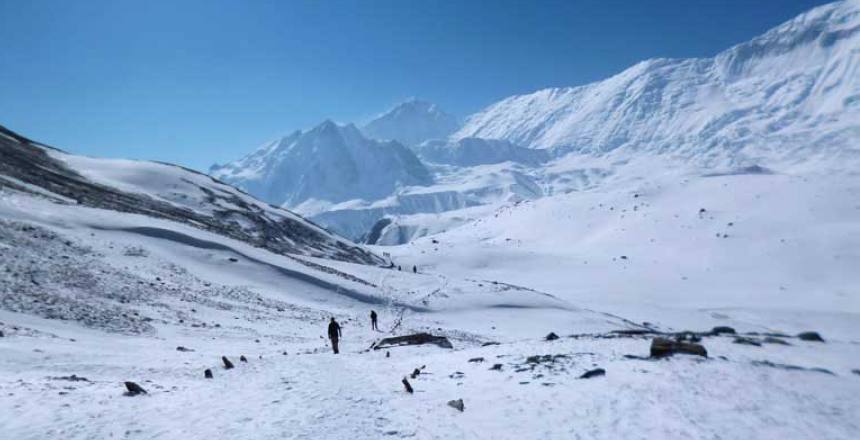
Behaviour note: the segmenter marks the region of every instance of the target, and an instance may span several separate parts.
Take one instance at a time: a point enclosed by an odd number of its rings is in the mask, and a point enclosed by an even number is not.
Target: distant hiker
[[[370,315],[372,330],[374,330],[378,331],[377,318],[378,318],[376,312],[373,310],[371,310]]]
[[[400,265],[397,266],[398,271],[401,271],[402,270]]]
[[[341,328],[339,324],[335,320],[332,316],[328,328],[328,335],[331,341],[332,347],[335,354],[339,353],[338,345],[339,339],[341,335]]]
[[[413,273],[417,273],[417,266],[415,265],[413,265]]]

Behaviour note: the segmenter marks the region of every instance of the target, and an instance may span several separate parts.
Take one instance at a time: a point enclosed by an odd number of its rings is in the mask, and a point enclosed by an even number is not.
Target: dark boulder
[[[675,354],[687,354],[707,357],[707,350],[700,344],[675,341],[664,338],[654,338],[650,348],[650,353],[651,357],[656,358],[671,356]]]
[[[497,371],[501,371],[503,366],[503,364],[497,363],[498,364],[494,364],[490,369],[491,370]]]
[[[821,337],[819,333],[812,331],[808,331],[797,334],[797,338],[806,341],[821,342],[825,342],[823,338]]]
[[[475,357],[477,358],[472,358],[467,361],[470,363],[480,363],[484,362],[485,359],[482,357]]]
[[[213,379],[213,377],[214,377],[211,369],[206,369],[204,372],[204,378],[209,379]]]
[[[587,379],[600,376],[604,376],[606,373],[604,369],[600,368],[596,368],[585,372],[585,373],[580,376],[580,379]]]
[[[222,356],[222,361],[225,369],[230,369],[234,368],[234,366],[232,362],[225,356]]]
[[[147,394],[147,391],[139,385],[134,382],[126,381],[124,384],[127,390],[126,395],[129,396],[134,396],[142,394]]]
[[[856,375],[860,375],[860,369],[852,369],[851,372]]]
[[[462,399],[458,399],[456,400],[452,400],[447,403],[447,405],[458,410],[458,411],[463,412],[464,410],[464,403]]]
[[[182,352],[194,352],[194,350],[183,346],[177,346],[176,349],[177,351]]]
[[[442,336],[435,336],[428,333],[419,333],[415,334],[395,337],[385,338],[373,344],[372,347],[375,350],[386,348],[390,348],[402,346],[414,345],[433,344],[443,348],[453,349],[453,346],[447,338]]]
[[[737,344],[755,346],[760,346],[763,344],[762,343],[755,339],[747,337],[742,337],[738,336],[740,337],[735,337],[733,343]]]
[[[717,326],[712,329],[710,333],[712,334],[710,335],[732,334],[736,334],[736,330],[731,327],[725,326]]]
[[[240,361],[243,362],[247,363],[248,362],[247,358],[243,355],[240,356]]]
[[[779,338],[780,337],[766,336],[762,341],[763,343],[770,344],[787,345],[791,345],[791,344],[783,339]]]
[[[559,336],[553,332],[550,332],[545,338],[546,341],[551,341],[559,339]]]

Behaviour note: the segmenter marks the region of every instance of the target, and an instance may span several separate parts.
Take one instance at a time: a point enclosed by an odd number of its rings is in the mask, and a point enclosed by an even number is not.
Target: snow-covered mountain
[[[273,207],[205,175],[173,165],[151,162],[92,158],[68,154],[32,141],[0,126],[0,187],[42,198],[60,205],[71,205],[139,215],[179,223],[270,250],[275,253],[306,255],[374,264],[381,261],[378,257],[353,244],[286,210]],[[140,233],[169,234],[172,233],[141,226]]]
[[[395,141],[380,141],[366,138],[352,123],[342,126],[330,121],[326,121],[309,131],[297,131],[288,136],[266,144],[242,159],[222,166],[214,166],[209,170],[212,176],[241,188],[255,196],[274,204],[297,209],[304,214],[324,210],[330,204],[356,199],[375,200],[389,196],[401,187],[412,185],[426,185],[432,183],[432,176],[412,151]]]
[[[434,104],[416,99],[412,99],[396,106],[392,109],[369,122],[361,129],[367,136],[378,139],[386,139],[395,140],[408,146],[415,146],[425,141],[433,139],[442,139],[446,138],[460,127],[460,123],[457,118],[441,110]]]
[[[748,42],[737,45],[712,58],[692,59],[655,59],[642,62],[606,80],[578,87],[552,88],[502,100],[471,116],[453,138],[477,137],[508,140],[516,144],[535,148],[564,147],[572,151],[600,153],[618,149],[638,153],[674,153],[704,163],[716,164],[726,160],[785,160],[802,163],[814,155],[855,156],[860,150],[860,17],[860,1],[849,0],[818,7],[787,22]]]

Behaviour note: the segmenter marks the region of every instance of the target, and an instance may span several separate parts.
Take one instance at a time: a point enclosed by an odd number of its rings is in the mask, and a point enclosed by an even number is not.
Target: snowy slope
[[[379,263],[378,257],[288,211],[270,206],[212,178],[177,166],[150,162],[98,159],[72,155],[37,144],[0,126],[0,152],[4,158],[0,166],[0,188],[9,188],[45,197],[59,204],[70,204],[138,214],[183,223],[277,252],[318,256],[368,263]]]
[[[564,147],[572,151],[603,152],[619,149],[629,150],[630,154],[655,153],[675,153],[701,163],[724,165],[728,162],[754,162],[766,159],[802,162],[816,154],[856,159],[860,134],[860,27],[860,1],[848,0],[816,8],[752,40],[729,49],[713,58],[697,59],[656,59],[642,62],[606,80],[583,86],[540,90],[535,93],[507,98],[470,117],[465,125],[453,138],[475,137],[502,139],[533,148]]]
[[[396,106],[387,112],[377,117],[365,125],[362,130],[365,135],[372,138],[395,140],[407,146],[416,146],[427,140],[446,138],[460,127],[460,123],[455,117],[444,112],[434,104],[416,99],[412,99]]]
[[[355,199],[375,200],[390,195],[400,186],[429,184],[432,180],[430,173],[408,148],[395,141],[379,141],[365,138],[353,124],[339,126],[329,120],[305,132],[298,131],[289,136],[265,145],[249,155],[233,163],[212,167],[210,174],[219,179],[242,188],[255,196],[274,204],[296,209],[303,213],[312,213],[330,204]]]

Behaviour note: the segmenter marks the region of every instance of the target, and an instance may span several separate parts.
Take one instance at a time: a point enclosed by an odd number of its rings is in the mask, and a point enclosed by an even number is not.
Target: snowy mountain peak
[[[339,125],[331,120],[327,120],[306,132],[299,132],[263,146],[242,159],[223,166],[214,167],[209,171],[215,177],[238,186],[256,196],[275,204],[296,207],[306,202],[319,206],[356,199],[372,199],[387,196],[401,186],[429,184],[432,180],[429,172],[411,151],[398,142],[367,139],[354,124]]]
[[[427,140],[445,138],[459,128],[459,123],[457,119],[441,110],[435,104],[417,99],[411,98],[379,116],[364,126],[363,131],[370,137],[381,139],[392,139],[410,146],[415,146]]]

